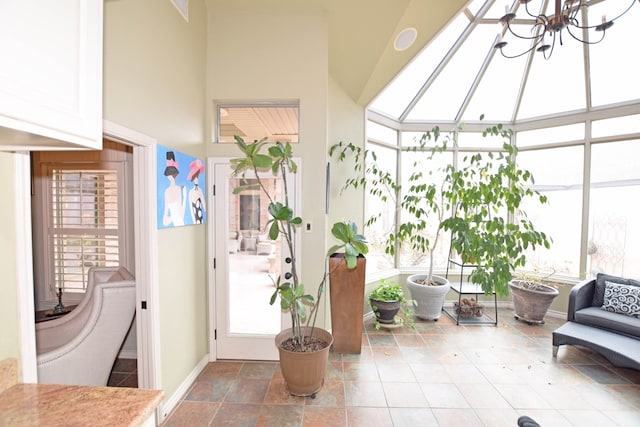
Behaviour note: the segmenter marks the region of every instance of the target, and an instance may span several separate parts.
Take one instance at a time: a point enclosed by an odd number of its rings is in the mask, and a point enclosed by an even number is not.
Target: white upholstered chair
[[[230,253],[235,253],[239,252],[241,248],[241,244],[243,236],[240,232],[232,231],[234,232],[230,232],[228,246],[229,244],[228,251]]]
[[[258,242],[256,246],[256,255],[266,255],[270,256],[275,254],[276,250],[276,246],[275,241],[271,240],[267,234],[263,234],[258,237]]]
[[[89,270],[87,289],[85,296],[79,305],[70,313],[60,318],[36,324],[37,365],[39,382],[43,383],[106,386],[113,365],[133,320],[135,312],[135,277],[123,267],[94,267]]]

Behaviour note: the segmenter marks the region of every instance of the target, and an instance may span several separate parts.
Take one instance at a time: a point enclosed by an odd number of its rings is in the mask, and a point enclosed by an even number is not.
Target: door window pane
[[[278,304],[270,305],[269,300],[274,290],[274,283],[280,272],[281,258],[280,238],[273,240],[269,238],[267,230],[269,200],[262,190],[255,188],[246,189],[238,194],[232,193],[237,186],[257,184],[257,180],[244,180],[240,178],[231,178],[229,182],[228,219],[229,223],[228,250],[228,332],[232,334],[277,334],[281,329],[281,312]],[[263,179],[263,184],[268,192],[281,201],[281,179]],[[255,322],[256,317],[261,321]]]

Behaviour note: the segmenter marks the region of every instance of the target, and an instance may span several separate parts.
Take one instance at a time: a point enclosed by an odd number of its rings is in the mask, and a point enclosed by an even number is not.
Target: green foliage
[[[344,250],[344,254],[345,260],[349,269],[355,268],[357,263],[357,259],[360,254],[365,255],[368,253],[368,246],[365,237],[358,233],[357,225],[351,221],[346,222],[338,222],[333,225],[332,230],[332,235],[342,242],[342,244],[332,246],[327,253],[328,256],[340,250]]]
[[[394,282],[389,282],[385,280],[381,280],[381,284],[369,294],[369,300],[375,300],[385,302],[393,302],[400,301],[401,305],[397,321],[410,327],[415,329],[415,323],[413,313],[409,306],[416,304],[414,300],[406,300],[402,286]],[[371,307],[376,315],[375,329],[378,330],[382,327],[379,321],[378,322],[377,308],[374,304],[370,302]]]
[[[423,134],[418,145],[403,150],[423,154],[413,165],[405,189],[395,183],[395,177],[380,167],[373,152],[342,142],[331,147],[330,155],[336,155],[341,162],[352,158],[358,176],[347,180],[343,188],[361,188],[382,201],[392,200],[403,207],[403,221],[389,234],[385,243],[385,252],[393,256],[400,244],[408,244],[412,250],[429,256],[428,280],[433,274],[433,253],[443,230],[452,233],[452,249],[479,264],[470,276],[470,280],[481,285],[486,294],[494,290],[500,295],[507,295],[509,282],[515,269],[526,264],[525,251],[539,247],[550,248],[550,238],[543,232],[536,230],[523,208],[525,202],[532,201],[542,204],[547,202],[546,197],[532,189],[534,178],[529,171],[519,168],[516,162],[517,149],[509,143],[513,131],[503,129],[502,124],[485,128],[483,137],[502,137],[504,141],[501,153],[478,153],[464,157],[457,168],[450,164],[436,170],[431,166],[433,158],[456,144],[455,133],[442,135],[438,127]],[[380,217],[378,213],[367,220],[366,225],[370,226]],[[427,234],[428,228],[437,230],[432,237]],[[434,182],[433,176],[440,176],[441,180]]]
[[[332,233],[341,243],[332,247],[325,256],[325,271],[318,287],[316,296],[305,293],[305,288],[299,279],[294,247],[294,236],[298,228],[303,223],[302,218],[296,216],[289,202],[287,172],[297,173],[297,165],[293,159],[293,151],[290,144],[278,142],[268,147],[266,155],[261,152],[266,145],[266,138],[250,143],[245,142],[240,136],[235,136],[236,145],[242,153],[242,157],[232,159],[233,175],[243,177],[243,184],[234,189],[234,195],[246,190],[259,188],[269,200],[268,211],[270,218],[266,225],[270,239],[275,240],[282,236],[288,248],[291,259],[291,277],[283,281],[282,276],[278,276],[274,283],[276,288],[270,299],[270,304],[274,305],[279,296],[281,309],[291,314],[294,344],[299,351],[304,351],[303,326],[311,325],[312,335],[318,310],[318,304],[324,291],[324,286],[330,273],[326,271],[327,258],[336,251],[344,249],[345,253],[344,258],[348,268],[355,268],[358,255],[368,253],[368,247],[364,236],[358,234],[357,227],[352,221],[333,224]],[[284,201],[275,200],[265,186],[259,172],[270,172],[275,176],[281,175],[284,189]],[[257,184],[246,181],[247,173]]]
[[[370,297],[379,301],[385,301],[389,302],[396,301],[405,301],[404,292],[400,284],[383,281],[381,285],[373,291],[371,292]]]

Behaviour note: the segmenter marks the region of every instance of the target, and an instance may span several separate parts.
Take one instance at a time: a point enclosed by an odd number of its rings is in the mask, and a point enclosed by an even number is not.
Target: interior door
[[[278,300],[273,306],[268,302],[275,289],[275,279],[287,271],[287,248],[281,239],[272,242],[265,231],[270,217],[267,210],[268,200],[258,186],[235,195],[233,189],[240,185],[242,178],[232,176],[229,161],[214,160],[213,164],[215,193],[214,198],[214,231],[215,269],[213,289],[215,296],[215,345],[210,346],[215,349],[216,359],[271,360],[278,360],[278,353],[274,343],[275,335],[291,324],[289,315],[281,311]],[[269,171],[264,176],[266,185],[271,193],[281,200],[282,178],[274,178]],[[295,207],[298,200],[299,184],[296,180],[298,175],[291,174],[287,179],[289,190],[290,204]],[[250,176],[246,176],[247,183],[253,183]]]

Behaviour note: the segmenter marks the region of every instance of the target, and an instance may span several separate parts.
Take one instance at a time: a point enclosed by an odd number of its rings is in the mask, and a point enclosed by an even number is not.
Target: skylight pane
[[[599,106],[624,101],[640,99],[640,86],[637,82],[638,78],[638,60],[634,45],[640,38],[640,4],[635,4],[627,14],[616,20],[614,24],[606,33],[603,41],[590,47],[591,63],[592,106]],[[622,12],[619,8],[629,5],[628,1],[617,2],[605,2],[589,7],[589,21],[595,20],[596,24],[601,22],[601,16],[605,14],[609,20]]]
[[[523,119],[577,110],[586,110],[586,93],[584,75],[584,69],[583,44],[564,34],[563,45],[556,39],[554,50],[549,60],[545,60],[541,52],[534,53],[534,57],[517,118]]]
[[[484,5],[487,0],[473,0],[467,7],[474,17],[475,16],[476,16],[481,7]]]
[[[485,115],[485,120],[511,122],[523,74],[526,64],[526,56],[513,59],[504,58],[498,50],[494,56],[468,106],[463,115],[463,120],[478,120],[481,114]]]
[[[458,50],[439,76],[435,80],[433,84],[426,92],[407,117],[408,120],[454,120],[487,54],[492,48],[496,35],[495,27],[488,25],[479,25]]]
[[[436,36],[428,46],[421,52],[414,59],[374,100],[370,106],[371,109],[395,118],[399,118],[419,91],[431,74],[470,21],[463,15],[459,15],[446,27],[440,35]]]
[[[506,11],[505,7],[509,7],[508,8],[510,12],[512,9],[512,5],[513,1],[496,1],[485,15],[485,18],[498,19],[505,15]]]

